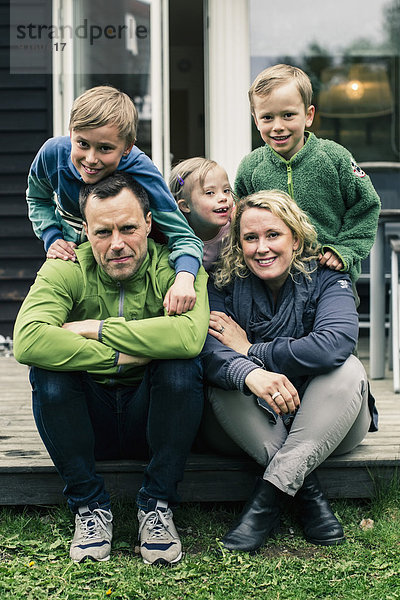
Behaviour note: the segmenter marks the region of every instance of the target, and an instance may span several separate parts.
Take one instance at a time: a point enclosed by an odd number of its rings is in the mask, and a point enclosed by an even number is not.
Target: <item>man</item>
[[[202,411],[202,372],[198,355],[206,338],[209,316],[205,271],[201,269],[196,281],[197,300],[194,309],[182,315],[168,316],[163,307],[163,299],[176,275],[168,263],[169,250],[147,238],[151,228],[151,215],[146,191],[127,174],[115,173],[107,178],[81,190],[80,205],[88,241],[76,249],[77,261],[49,260],[43,265],[17,317],[14,336],[15,355],[18,361],[31,365],[30,376],[33,393],[33,412],[40,435],[65,484],[64,493],[75,516],[75,532],[70,551],[71,560],[78,562],[88,559],[103,561],[109,559],[112,535],[112,516],[109,497],[102,478],[95,471],[95,460],[151,457],[144,474],[143,484],[137,495],[140,548],[145,564],[170,564],[178,562],[182,555],[181,544],[173,522],[172,507],[178,503],[177,484],[182,479],[185,462],[198,428]]]

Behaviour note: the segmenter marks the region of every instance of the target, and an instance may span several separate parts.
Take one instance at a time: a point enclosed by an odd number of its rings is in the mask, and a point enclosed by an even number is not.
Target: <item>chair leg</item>
[[[389,371],[393,372],[393,312],[392,291],[390,287],[389,294],[389,324],[388,347],[388,367]]]
[[[400,393],[400,368],[399,355],[400,351],[399,330],[399,290],[398,267],[398,253],[392,250],[391,257],[391,301],[392,323],[392,350],[393,372],[393,384],[395,393]]]

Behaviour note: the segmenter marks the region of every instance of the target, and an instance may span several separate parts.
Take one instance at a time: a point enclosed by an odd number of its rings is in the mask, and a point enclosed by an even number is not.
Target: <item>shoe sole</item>
[[[280,530],[280,526],[278,523],[271,531],[265,539],[261,545],[254,549],[231,549],[225,546],[223,542],[222,543],[223,549],[231,553],[236,552],[247,553],[252,556],[257,554],[267,542],[270,539],[275,539],[278,534],[279,534]],[[222,555],[221,549],[216,551]]]
[[[342,538],[335,538],[327,540],[319,540],[311,538],[305,536],[305,539],[310,543],[315,544],[313,545],[330,546],[339,545],[345,542],[347,537],[343,536]]]
[[[106,557],[97,559],[93,557],[89,556],[85,556],[79,560],[73,559],[71,559],[73,563],[80,564],[87,561],[96,562],[105,562],[110,560],[110,555],[109,555]]]
[[[163,558],[159,558],[152,562],[149,561],[142,557],[143,563],[147,565],[160,566],[171,566],[176,564],[181,561],[182,557],[183,557],[183,553],[179,553],[181,554],[175,559],[171,561],[167,561],[167,560]]]

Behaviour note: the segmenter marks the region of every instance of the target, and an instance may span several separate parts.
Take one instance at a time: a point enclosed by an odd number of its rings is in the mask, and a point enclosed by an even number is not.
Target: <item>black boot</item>
[[[322,491],[316,474],[312,471],[305,479],[303,485],[295,495],[294,500],[299,515],[299,519],[303,527],[305,538],[310,542],[319,545],[334,545],[342,543],[345,539],[343,528],[333,513],[328,501]]]
[[[279,516],[280,512],[277,501],[278,499],[278,490],[271,483],[260,478],[258,478],[252,495],[246,504],[238,521],[230,531],[223,537],[222,542],[225,548],[232,551],[235,550],[249,552],[256,552],[264,542],[266,538],[279,528]]]

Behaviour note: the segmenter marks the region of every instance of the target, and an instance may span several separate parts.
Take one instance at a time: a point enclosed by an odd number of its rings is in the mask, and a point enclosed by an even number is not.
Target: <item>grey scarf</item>
[[[311,271],[309,279],[297,271],[293,276],[289,275],[281,289],[275,306],[271,293],[263,281],[251,273],[247,278],[236,278],[225,301],[228,312],[240,325],[246,332],[251,343],[271,341],[277,337],[292,337],[297,339],[309,333],[312,329],[317,300],[316,295],[316,276],[315,263],[311,263],[309,267]]]

